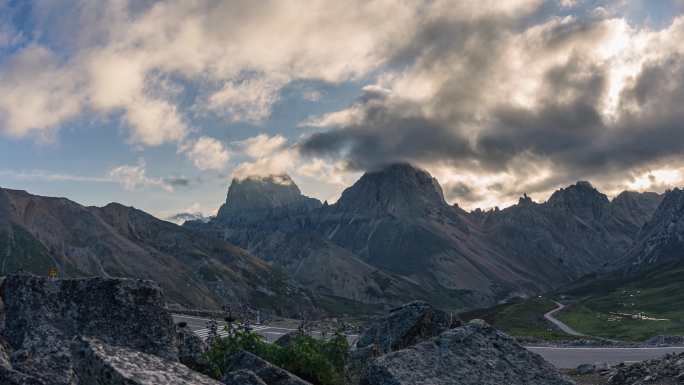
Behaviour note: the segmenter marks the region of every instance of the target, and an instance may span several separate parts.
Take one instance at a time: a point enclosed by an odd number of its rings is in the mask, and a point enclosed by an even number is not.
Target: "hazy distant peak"
[[[178,213],[168,217],[165,220],[182,226],[185,222],[192,221],[199,221],[203,223],[207,222],[212,218],[206,216],[199,212],[192,213],[186,212]]]

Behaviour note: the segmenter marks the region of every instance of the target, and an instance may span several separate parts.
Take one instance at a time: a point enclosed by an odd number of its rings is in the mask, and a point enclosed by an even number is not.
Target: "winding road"
[[[566,306],[558,302],[554,301],[558,307],[544,314],[545,319],[552,323],[562,331],[569,335],[576,336],[585,336],[585,334],[580,333],[561,321],[553,317],[554,314],[564,309]]]

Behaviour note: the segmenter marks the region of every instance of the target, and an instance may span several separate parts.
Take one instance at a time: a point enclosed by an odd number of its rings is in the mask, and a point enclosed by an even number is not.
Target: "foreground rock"
[[[357,343],[357,348],[362,349],[370,347],[379,354],[383,354],[408,347],[416,343],[438,335],[448,329],[461,325],[460,319],[456,316],[433,308],[430,304],[420,301],[414,301],[391,310],[389,314],[372,322],[368,328],[360,337]]]
[[[196,385],[221,385],[217,381],[193,371],[186,366],[179,363],[170,361],[157,356],[140,352],[125,348],[109,346],[99,341],[92,339],[79,339],[74,343],[73,350],[78,357],[76,370],[78,374],[79,384],[133,385],[185,385],[189,384]]]
[[[81,357],[72,353],[72,343],[75,338],[86,337],[95,338],[106,345],[120,347],[160,357],[167,362],[178,361],[178,355],[175,339],[175,327],[170,314],[166,312],[161,291],[156,283],[150,281],[102,278],[59,280],[24,275],[7,277],[0,286],[0,297],[4,305],[0,313],[0,341],[5,341],[6,357],[2,375],[6,378],[19,378],[18,383],[69,384],[91,384],[99,382],[79,382],[78,363]],[[0,383],[13,383],[4,378]],[[22,376],[29,378],[23,381]]]
[[[179,361],[193,370],[206,373],[209,367],[209,363],[204,355],[208,349],[207,344],[197,335],[188,329],[186,328],[179,328],[177,334],[178,348],[179,352],[178,353]]]
[[[680,384],[684,383],[684,353],[667,355],[661,359],[651,360],[628,365],[622,364],[614,368],[610,375],[608,384],[613,385],[637,385],[653,383],[676,383]]]
[[[232,356],[229,360],[228,366],[231,371],[222,380],[223,384],[232,385],[257,384],[261,381],[267,385],[311,385],[309,382],[305,381],[291,373],[270,363],[251,353],[244,351],[240,351]]]
[[[408,348],[384,355],[373,360],[365,370],[360,381],[361,385],[500,385],[571,385],[570,381],[561,376],[557,370],[540,356],[525,349],[510,337],[488,326],[471,324],[447,331],[436,337]]]

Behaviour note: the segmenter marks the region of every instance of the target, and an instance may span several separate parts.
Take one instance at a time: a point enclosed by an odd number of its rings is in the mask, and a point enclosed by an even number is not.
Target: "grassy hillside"
[[[474,319],[482,319],[491,325],[502,330],[508,334],[523,339],[541,339],[549,341],[560,340],[571,340],[573,337],[555,329],[549,322],[544,319],[543,315],[558,306],[551,299],[542,297],[536,297],[527,300],[519,299],[512,302],[485,309],[476,310],[461,314],[461,317],[466,321]]]
[[[556,317],[579,331],[589,335],[629,341],[642,341],[656,335],[684,335],[684,263],[660,268],[643,273],[636,278],[608,277],[593,280],[570,289],[566,292],[580,299]],[[636,319],[639,314],[651,319]]]

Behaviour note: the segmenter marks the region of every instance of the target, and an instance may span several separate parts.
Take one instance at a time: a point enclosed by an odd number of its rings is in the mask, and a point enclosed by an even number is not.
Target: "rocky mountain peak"
[[[660,204],[650,220],[644,226],[639,235],[639,239],[635,247],[630,254],[629,263],[633,265],[652,264],[658,264],[682,261],[681,251],[684,246],[684,190],[676,188],[665,194]]]
[[[596,218],[600,216],[602,209],[610,203],[606,195],[598,191],[590,182],[584,181],[580,181],[575,184],[554,192],[547,202],[550,206],[567,210],[583,218]]]
[[[426,208],[438,208],[449,207],[445,201],[442,189],[437,180],[424,170],[418,168],[406,163],[399,163],[387,166],[377,171],[367,172],[352,186],[344,191],[336,206],[341,209],[348,211],[381,211],[393,213],[423,212]]]
[[[527,205],[533,205],[534,203],[534,201],[525,193],[524,195],[519,198],[518,205],[522,206]]]
[[[264,177],[258,176],[252,176],[242,179],[235,178],[230,185],[225,203],[219,211],[218,217],[223,217],[230,214],[237,213],[243,213],[249,211],[266,211],[275,209],[296,207],[301,208],[314,208],[320,206],[320,202],[315,199],[304,196],[289,175],[283,174],[281,175],[272,175]]]

